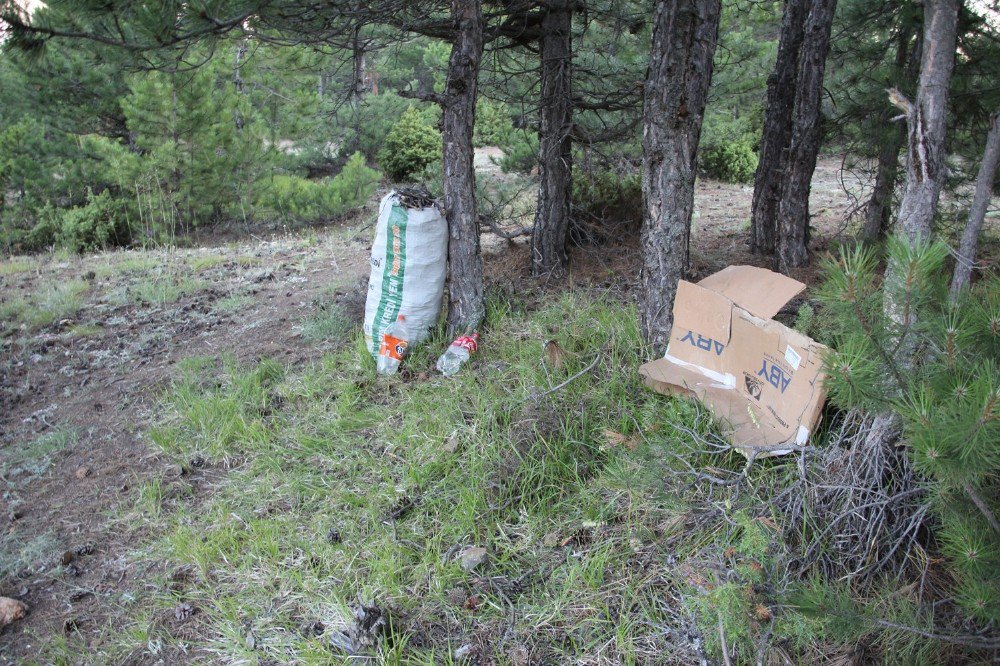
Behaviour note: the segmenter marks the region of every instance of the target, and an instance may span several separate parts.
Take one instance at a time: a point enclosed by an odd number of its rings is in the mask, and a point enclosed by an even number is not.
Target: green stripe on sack
[[[372,355],[378,355],[382,331],[397,319],[400,311],[406,260],[406,231],[408,216],[406,209],[393,203],[388,220],[386,232],[386,252],[383,270],[381,295],[374,319],[372,330]],[[398,271],[393,275],[393,268],[398,259]],[[398,255],[395,241],[398,237],[399,242]]]

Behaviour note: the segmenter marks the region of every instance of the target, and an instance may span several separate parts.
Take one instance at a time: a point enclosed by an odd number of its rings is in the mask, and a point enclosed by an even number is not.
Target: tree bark
[[[945,145],[948,92],[955,59],[958,0],[925,0],[921,66],[916,100],[911,104],[899,90],[889,89],[889,100],[904,112],[907,124],[907,149],[906,186],[896,222],[895,233],[913,248],[930,240],[932,224],[945,176]],[[891,257],[885,271],[883,311],[896,330],[895,354],[898,366],[906,370],[914,367],[916,350],[915,336],[905,334],[917,324],[911,308],[907,307],[906,267]]]
[[[242,115],[239,105],[241,101],[240,98],[244,95],[245,87],[241,69],[247,53],[247,42],[245,38],[241,38],[238,42],[234,61],[233,80],[234,88],[237,95],[237,103],[234,109],[234,123],[238,131],[245,127],[245,120]]]
[[[994,179],[1000,159],[1000,111],[995,111],[990,118],[990,128],[987,136],[986,145],[977,178],[975,191],[966,227],[961,240],[955,269],[950,289],[950,294],[953,301],[957,298],[962,289],[969,284],[977,253],[979,236],[992,195]]]
[[[899,165],[899,154],[905,144],[906,138],[906,126],[899,123],[883,134],[877,158],[876,179],[872,194],[865,208],[865,223],[860,235],[861,239],[868,242],[877,242],[883,239],[891,225],[891,202],[896,182]],[[914,84],[920,60],[921,46],[921,39],[919,34],[913,49],[909,52],[908,43],[912,35],[912,30],[902,29],[898,37],[896,55],[894,64],[897,73],[907,86]],[[880,121],[884,126],[892,122],[892,114],[887,111],[880,115]]]
[[[570,0],[555,0],[548,5],[542,20],[542,35],[540,47],[541,70],[539,191],[531,246],[532,274],[540,275],[561,269],[567,261],[566,246],[571,211],[572,161],[572,6]]]
[[[644,337],[657,353],[662,353],[668,344],[677,285],[687,269],[697,152],[707,95],[711,80],[721,8],[720,0],[656,0],[650,62],[645,85],[642,183],[644,206],[642,237],[643,265],[640,279],[642,292],[640,307],[641,324]]]
[[[352,62],[353,66],[352,97],[352,102],[356,106],[362,102],[366,89],[365,83],[366,65],[366,43],[361,36],[361,25],[354,27],[352,38]]]
[[[904,112],[907,123],[907,151],[906,184],[896,223],[896,231],[903,233],[911,244],[928,239],[945,176],[945,139],[948,90],[955,58],[958,0],[925,0],[922,60],[916,101],[912,104],[897,90],[890,93],[890,100]]]
[[[777,212],[785,157],[791,139],[793,106],[795,98],[799,54],[803,39],[809,0],[786,0],[782,20],[776,64],[767,84],[766,113],[755,180],[751,217],[751,252],[769,254],[774,253],[777,222]]]
[[[479,326],[485,314],[483,268],[480,246],[480,232],[476,198],[473,159],[473,134],[479,70],[484,48],[484,23],[481,0],[451,0],[451,15],[455,29],[442,108],[443,162],[443,180],[445,215],[449,229],[449,302],[447,325],[450,335],[470,332]]]
[[[779,233],[775,259],[775,268],[786,274],[791,268],[808,265],[809,215],[809,192],[820,146],[821,132],[821,112],[824,70],[829,47],[832,24],[836,7],[836,0],[814,0],[807,17],[800,55],[793,115],[793,128],[787,156],[785,176],[778,208]]]
[[[868,242],[878,242],[884,237],[891,224],[891,202],[898,172],[899,154],[905,142],[906,134],[906,126],[900,125],[891,129],[882,140],[878,153],[875,185],[865,208],[865,222],[860,235],[861,239]],[[882,118],[888,123],[889,116]]]

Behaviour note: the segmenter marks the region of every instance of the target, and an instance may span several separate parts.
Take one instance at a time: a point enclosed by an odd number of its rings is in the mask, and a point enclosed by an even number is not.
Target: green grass
[[[240,267],[247,268],[254,266],[261,265],[264,261],[259,257],[244,255],[239,255],[235,260]]]
[[[82,280],[70,280],[56,284],[45,286],[36,294],[33,310],[28,314],[30,324],[37,326],[45,326],[61,319],[72,317],[83,307],[84,297],[90,289],[89,283]]]
[[[230,313],[234,312],[238,312],[250,306],[255,301],[252,297],[246,294],[234,294],[220,299],[213,304],[213,308],[217,311]]]
[[[79,259],[78,253],[69,247],[59,246],[52,250],[52,252],[48,255],[53,262],[62,263],[72,262]]]
[[[356,327],[339,349],[293,374],[269,360],[250,366],[203,358],[186,359],[165,398],[164,419],[151,435],[154,446],[183,464],[197,457],[231,470],[210,498],[196,506],[178,499],[158,483],[139,490],[134,516],[157,525],[150,530],[162,536],[143,547],[143,558],[164,558],[171,567],[190,567],[192,580],[180,593],[166,583],[123,620],[126,631],[148,631],[164,645],[179,643],[164,626],[144,626],[142,618],[173,607],[182,596],[201,608],[201,647],[221,662],[261,659],[337,664],[327,640],[303,635],[298,626],[316,620],[331,628],[349,623],[350,605],[359,596],[393,612],[397,634],[369,647],[387,663],[449,663],[452,651],[477,632],[499,638],[508,630],[511,594],[519,604],[512,645],[536,657],[563,663],[602,652],[626,662],[646,658],[660,645],[654,622],[667,620],[656,606],[659,583],[639,557],[663,557],[652,527],[677,513],[677,498],[654,491],[659,477],[640,473],[642,466],[627,449],[606,447],[606,428],[633,434],[641,424],[644,404],[668,401],[643,389],[635,372],[641,347],[633,313],[586,299],[566,298],[530,318],[509,304],[493,302],[478,364],[449,379],[436,375],[421,381],[377,377]],[[445,554],[473,544],[489,549],[488,565],[471,575]],[[440,329],[407,362],[415,372],[428,370],[448,340]],[[542,341],[555,337],[577,357],[565,367],[542,369]],[[603,359],[593,371],[543,399],[533,397],[582,369],[596,354]],[[482,587],[480,574],[506,580],[512,589]]]
[[[14,275],[31,271],[37,268],[38,264],[37,260],[31,258],[21,257],[13,257],[4,261],[0,262],[0,276]]]
[[[71,318],[84,306],[86,294],[91,290],[88,282],[81,280],[70,280],[65,282],[44,284],[28,297],[15,299],[0,304],[0,318],[10,321],[15,321],[26,324],[32,328],[40,328],[50,325],[63,319]]]
[[[149,253],[126,252],[109,254],[102,257],[103,262],[94,267],[95,274],[102,279],[110,276],[142,273],[146,273],[163,264],[163,260],[158,259]]]
[[[302,325],[302,334],[304,339],[310,342],[318,342],[336,345],[342,345],[350,339],[357,325],[335,304],[325,304],[317,308],[317,313],[304,321]]]
[[[197,272],[214,268],[226,263],[230,259],[224,255],[198,255],[188,258],[187,263],[191,269]]]
[[[412,376],[379,377],[355,324],[338,347],[304,368],[288,369],[269,359],[243,366],[228,358],[192,357],[179,362],[149,438],[154,448],[189,470],[194,459],[211,471],[211,490],[181,478],[154,478],[138,485],[119,522],[137,535],[130,561],[148,574],[113,614],[100,641],[100,660],[112,663],[189,653],[208,663],[345,663],[335,633],[352,625],[352,606],[360,599],[391,614],[393,631],[358,649],[383,664],[447,664],[461,644],[486,645],[493,663],[658,663],[667,654],[681,662],[698,659],[686,636],[696,632],[709,654],[719,658],[718,626],[721,621],[741,663],[752,662],[766,622],[753,619],[760,606],[774,607],[767,588],[776,534],[734,504],[738,498],[675,479],[678,455],[697,468],[741,470],[746,460],[698,453],[687,429],[706,437],[714,428],[700,407],[646,390],[635,371],[644,354],[633,308],[607,303],[601,296],[568,295],[530,313],[519,303],[492,299],[475,361],[451,379],[427,372],[448,341],[441,328],[406,361]],[[804,645],[818,623],[788,610],[778,627],[789,644]],[[543,365],[542,342],[553,338],[572,355],[561,369]],[[487,562],[471,573],[455,558],[468,545],[487,548]],[[767,486],[786,468],[778,461],[758,466],[753,483]],[[58,643],[41,660],[74,655],[83,647]],[[584,368],[597,356],[598,364],[560,390],[545,393]],[[181,603],[198,609],[186,622],[172,620]],[[344,321],[315,324],[341,333]]]
[[[18,322],[22,321],[30,306],[26,300],[22,298],[16,298],[11,300],[0,303],[0,320],[8,322]]]
[[[74,337],[89,337],[100,334],[104,329],[100,326],[92,324],[83,324],[74,326],[69,330],[69,334]]]
[[[132,287],[129,292],[133,301],[139,303],[148,303],[153,305],[162,306],[176,301],[185,296],[205,288],[205,282],[187,277],[180,276],[162,275],[149,280],[141,280]]]
[[[246,268],[261,264],[261,258],[243,255],[235,257],[225,255],[213,254],[206,254],[189,257],[186,263],[196,272],[212,269],[231,262],[242,268]]]

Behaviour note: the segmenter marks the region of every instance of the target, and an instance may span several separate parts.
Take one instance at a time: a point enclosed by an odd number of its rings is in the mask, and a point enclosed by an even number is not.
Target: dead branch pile
[[[771,474],[752,474],[756,457],[765,451],[753,451],[747,464],[739,471],[729,465],[707,466],[695,462],[732,454],[734,447],[724,439],[704,429],[704,423],[712,417],[700,411],[693,428],[677,422],[670,425],[689,441],[690,454],[667,453],[676,463],[676,476],[689,480],[693,489],[711,503],[722,490],[730,500],[756,515],[775,519],[789,550],[785,558],[789,576],[796,579],[811,571],[832,579],[865,579],[888,573],[903,576],[903,564],[921,543],[930,508],[930,501],[898,439],[898,426],[894,419],[852,411],[841,415],[823,448],[808,446],[797,448],[795,462],[777,463]]]
[[[786,542],[795,547],[794,566],[799,574],[815,570],[831,578],[864,579],[888,572],[903,573],[902,564],[919,544],[930,507],[926,492],[919,482],[903,447],[898,445],[898,426],[891,417],[865,415],[857,410],[844,414],[825,447],[801,452],[799,477],[768,504],[778,514]]]

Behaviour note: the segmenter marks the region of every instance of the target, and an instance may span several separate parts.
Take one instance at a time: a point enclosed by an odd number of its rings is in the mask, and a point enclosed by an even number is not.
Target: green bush
[[[623,173],[610,169],[591,171],[575,170],[573,182],[573,225],[571,232],[575,240],[583,242],[605,242],[624,233],[640,228],[643,216],[641,178],[638,172]]]
[[[426,115],[414,107],[410,107],[403,114],[386,137],[383,148],[379,151],[378,158],[379,163],[390,179],[397,182],[409,180],[431,163],[441,159],[442,151],[441,134],[429,121]]]
[[[367,166],[361,152],[356,152],[348,160],[341,172],[332,179],[315,181],[293,175],[279,174],[261,184],[255,199],[255,206],[261,210],[268,211],[297,221],[308,222],[335,217],[360,207],[374,192],[380,179],[380,174]]]
[[[500,168],[506,173],[529,173],[538,165],[539,147],[539,140],[536,132],[523,129],[511,131],[506,141],[500,146],[504,152],[504,156],[500,161]]]
[[[58,228],[55,232],[55,240],[58,245],[80,252],[102,249],[114,246],[124,246],[130,242],[131,236],[125,205],[119,200],[112,198],[107,190],[98,195],[89,192],[86,205],[66,209],[60,215]],[[48,233],[43,223],[42,228],[37,227],[33,230],[34,234],[43,235]]]
[[[826,361],[830,402],[843,409],[860,408],[876,413],[895,413],[901,422],[906,450],[915,469],[920,473],[937,518],[935,537],[957,583],[953,596],[969,616],[990,624],[1000,620],[1000,534],[992,527],[1000,510],[1000,320],[1000,279],[995,274],[964,293],[956,305],[948,301],[946,261],[950,250],[942,243],[912,246],[896,238],[889,245],[889,264],[900,272],[898,279],[879,279],[880,258],[872,248],[842,249],[839,259],[826,262],[826,280],[819,296],[836,351]],[[901,324],[883,313],[886,294],[899,308]]]
[[[699,154],[699,163],[702,173],[709,177],[726,182],[739,183],[749,183],[753,181],[758,163],[758,157],[754,149],[752,141],[746,136],[730,140],[722,140],[716,143],[703,146]]]
[[[55,246],[60,232],[62,211],[47,203],[39,213],[35,224],[25,236],[25,249],[31,251],[40,251]]]
[[[382,94],[365,96],[362,103],[356,107],[344,105],[338,115],[338,124],[347,130],[343,143],[344,150],[361,151],[368,160],[376,160],[387,136],[406,111],[413,106],[413,102],[391,92]]]
[[[642,199],[641,178],[639,172],[623,173],[609,169],[596,171],[575,171],[573,182],[573,199],[576,213],[595,219],[640,224],[642,219]]]
[[[473,142],[476,147],[491,146],[501,146],[508,141],[510,136],[514,129],[508,106],[500,102],[493,102],[481,97],[477,103]]]

